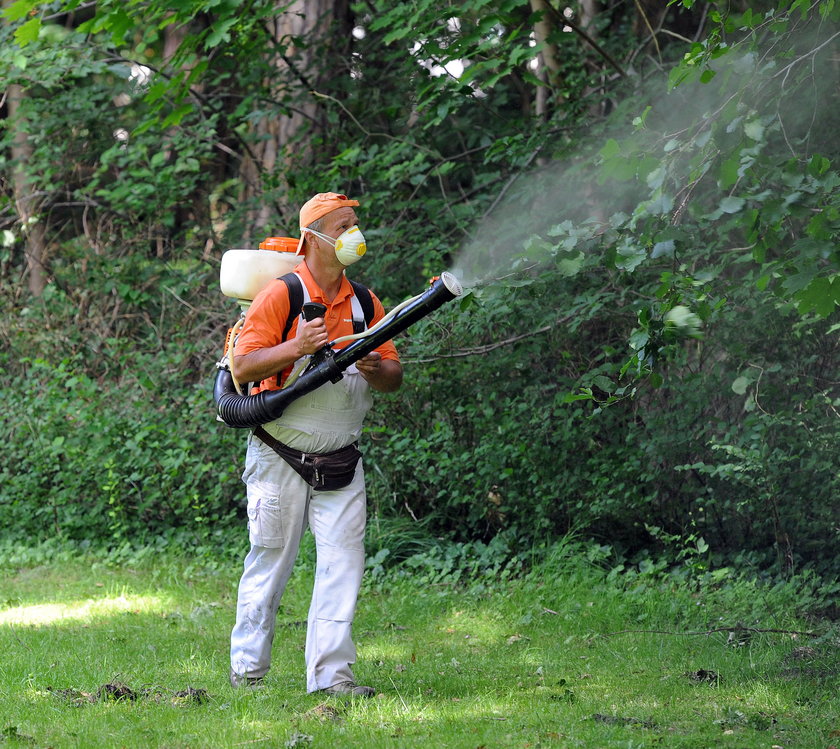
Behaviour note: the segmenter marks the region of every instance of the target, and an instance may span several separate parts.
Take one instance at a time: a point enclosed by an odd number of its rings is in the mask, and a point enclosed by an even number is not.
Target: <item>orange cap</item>
[[[299,224],[301,231],[315,221],[336,209],[344,206],[351,207],[359,206],[359,201],[352,199],[348,199],[346,195],[330,192],[315,195],[301,207]],[[297,255],[301,252],[304,238],[302,234],[297,246]]]
[[[270,250],[282,252],[290,252],[294,253],[296,251],[298,240],[290,237],[267,237],[264,241],[259,244],[259,249],[264,250]]]

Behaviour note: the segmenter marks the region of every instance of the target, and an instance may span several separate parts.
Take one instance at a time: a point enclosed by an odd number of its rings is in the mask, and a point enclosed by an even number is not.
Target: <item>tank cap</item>
[[[299,240],[288,237],[269,237],[259,244],[259,249],[264,250],[270,250],[282,252],[289,252],[294,253],[296,252]]]

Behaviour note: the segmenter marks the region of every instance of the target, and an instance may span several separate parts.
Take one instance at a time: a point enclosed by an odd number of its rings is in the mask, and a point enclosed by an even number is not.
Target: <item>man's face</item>
[[[322,233],[335,239],[348,229],[354,226],[358,225],[358,220],[355,212],[353,208],[348,206],[343,206],[325,215]]]

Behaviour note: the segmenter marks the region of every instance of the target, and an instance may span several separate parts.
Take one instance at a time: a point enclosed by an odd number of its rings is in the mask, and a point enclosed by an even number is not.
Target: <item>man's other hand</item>
[[[403,371],[400,363],[392,360],[382,360],[381,355],[374,351],[356,361],[356,366],[360,374],[373,388],[382,392],[392,392],[398,389],[402,382]]]

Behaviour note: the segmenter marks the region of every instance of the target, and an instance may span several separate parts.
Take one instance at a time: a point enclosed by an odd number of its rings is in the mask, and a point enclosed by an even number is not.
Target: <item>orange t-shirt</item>
[[[241,356],[263,348],[273,347],[283,342],[283,330],[290,311],[290,302],[286,283],[275,278],[264,289],[259,292],[248,309],[236,341],[234,356]],[[298,265],[296,271],[307,288],[311,301],[327,305],[325,320],[330,341],[353,333],[352,286],[344,276],[338,293],[332,302],[327,302],[321,289],[314,279],[304,261]],[[393,341],[388,341],[375,349],[384,360],[400,361]],[[385,316],[384,308],[379,299],[371,292],[374,309],[371,327]],[[262,381],[251,394],[264,390],[274,390],[279,388],[276,376]],[[298,315],[293,322],[286,340],[295,338],[299,319]],[[281,384],[292,370],[291,365],[281,373]],[[334,349],[339,350],[353,342],[349,341],[338,343]]]

